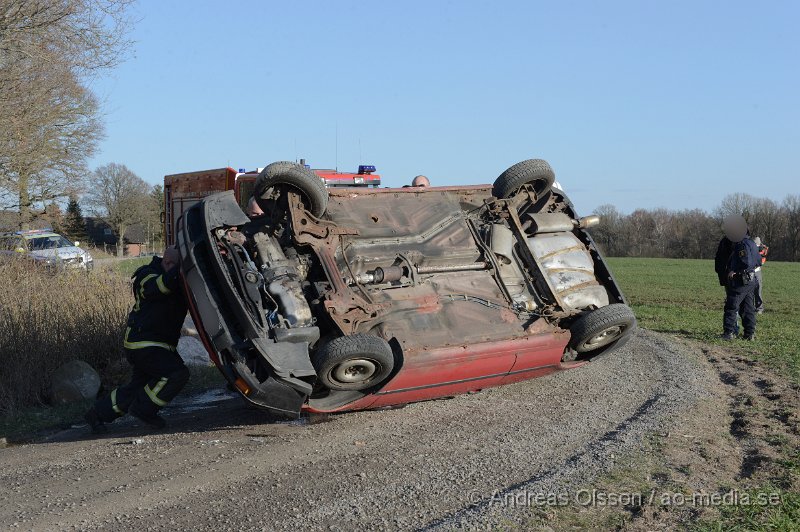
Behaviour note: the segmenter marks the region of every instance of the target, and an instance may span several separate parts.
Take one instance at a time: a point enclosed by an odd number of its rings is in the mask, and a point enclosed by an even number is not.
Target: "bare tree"
[[[47,66],[54,61],[58,63],[65,62],[71,65],[75,74],[80,77],[116,66],[126,56],[130,43],[127,36],[133,24],[128,11],[134,0],[0,0],[0,69],[11,61],[25,59]],[[21,81],[19,87],[25,90],[26,86]],[[0,89],[8,90],[10,86],[0,86]]]
[[[96,169],[90,177],[89,188],[85,200],[115,231],[117,238],[117,255],[122,257],[124,249],[124,240],[126,232],[131,225],[145,221],[152,200],[150,196],[151,188],[147,183],[124,165],[115,163],[110,163]]]
[[[19,72],[30,88],[12,102],[0,102],[0,115],[5,127],[0,130],[0,205],[5,208],[13,208],[19,211],[18,227],[25,229],[38,214],[43,213],[46,204],[80,190],[87,171],[85,162],[95,151],[103,130],[98,114],[98,105],[93,95],[78,82],[66,65],[53,65],[47,70],[37,67],[27,68]]]
[[[795,261],[800,260],[800,195],[787,195],[783,202],[782,209],[785,214],[785,236],[783,240],[786,251],[785,255],[788,260]]]
[[[714,214],[720,220],[726,216],[739,214],[744,215],[746,219],[751,212],[758,198],[746,193],[734,193],[725,196],[719,206],[715,209]]]
[[[79,189],[86,170],[84,163],[94,152],[102,133],[98,104],[95,97],[85,85],[86,80],[115,65],[125,57],[129,42],[125,39],[132,23],[125,13],[133,0],[0,0],[0,136],[0,206],[17,208],[20,214],[17,226],[24,227],[44,211],[44,205]]]

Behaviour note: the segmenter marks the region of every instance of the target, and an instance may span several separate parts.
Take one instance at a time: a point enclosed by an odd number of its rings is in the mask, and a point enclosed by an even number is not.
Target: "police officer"
[[[728,340],[738,337],[738,319],[737,314],[741,315],[745,340],[754,340],[756,325],[756,316],[753,293],[757,285],[754,271],[761,263],[757,247],[753,241],[747,236],[747,225],[743,217],[735,215],[726,217],[723,224],[727,239],[731,242],[730,253],[726,262],[725,271],[725,283],[726,295],[723,324],[724,330],[722,338]]]
[[[98,399],[84,417],[94,433],[106,432],[104,425],[127,413],[156,428],[163,428],[166,422],[157,412],[176,396],[188,381],[189,372],[176,350],[181,330],[187,311],[187,304],[180,283],[178,262],[179,254],[175,248],[166,248],[163,259],[155,256],[150,263],[139,268],[132,277],[135,303],[129,315],[124,340],[125,356],[133,368],[133,375],[129,383],[112,391],[110,395]]]

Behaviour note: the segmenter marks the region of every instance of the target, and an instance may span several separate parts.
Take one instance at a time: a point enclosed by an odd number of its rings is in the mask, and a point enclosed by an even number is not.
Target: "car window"
[[[68,247],[72,247],[73,243],[69,241],[65,238],[59,235],[54,235],[48,236],[35,237],[28,240],[29,248],[33,251]]]

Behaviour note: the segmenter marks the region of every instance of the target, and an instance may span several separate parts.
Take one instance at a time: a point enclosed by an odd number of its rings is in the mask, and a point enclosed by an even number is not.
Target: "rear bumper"
[[[190,312],[209,355],[228,381],[252,404],[284,416],[297,417],[311,391],[316,374],[309,360],[307,341],[277,342],[271,338],[269,329],[263,327],[253,319],[234,287],[228,267],[219,253],[212,231],[220,227],[242,226],[250,221],[236,204],[232,191],[211,196],[184,212],[178,227],[176,243],[181,255],[181,266],[189,303]]]

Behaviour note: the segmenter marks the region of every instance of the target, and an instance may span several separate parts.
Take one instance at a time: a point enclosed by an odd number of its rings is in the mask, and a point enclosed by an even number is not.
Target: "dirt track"
[[[239,400],[219,393],[202,404],[185,402],[166,411],[169,430],[154,435],[131,421],[118,422],[107,437],[94,440],[83,427],[59,433],[47,441],[1,449],[2,471],[0,475],[0,523],[27,529],[101,528],[124,529],[303,529],[348,530],[356,528],[474,528],[519,520],[513,508],[490,504],[491,499],[523,490],[542,492],[591,486],[591,480],[612,467],[619,455],[637,449],[644,434],[669,430],[691,406],[704,399],[719,380],[710,365],[661,336],[641,331],[623,351],[585,367],[532,381],[447,400],[410,405],[402,409],[354,413],[289,423],[272,421]]]

